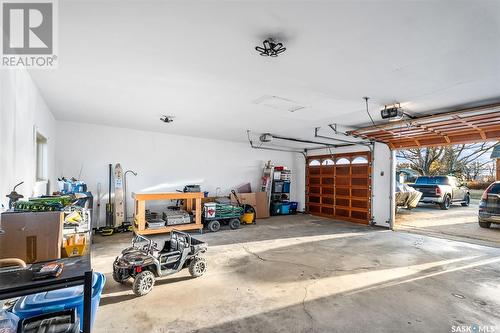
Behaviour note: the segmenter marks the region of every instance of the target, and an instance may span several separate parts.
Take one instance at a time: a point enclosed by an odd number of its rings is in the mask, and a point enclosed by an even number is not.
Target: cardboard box
[[[255,193],[237,193],[238,197],[241,204],[247,204],[253,206],[256,211],[256,218],[260,219],[261,218],[269,218],[269,210],[267,194],[266,192],[257,192]],[[231,193],[231,203],[238,203],[232,194]]]
[[[62,212],[41,212],[31,213],[3,213],[1,216],[1,226],[5,233],[0,236],[0,258],[18,258],[23,260],[27,263],[31,263],[52,260],[61,258],[62,236],[62,232],[64,220],[64,216]]]
[[[256,197],[256,217],[259,218],[269,218],[270,216],[269,203],[268,196],[266,192],[257,192],[255,193]]]
[[[203,207],[203,204],[212,202],[216,202],[214,201],[218,198],[214,197],[205,197],[201,199],[201,203]]]
[[[256,208],[257,201],[256,203],[256,197],[255,193],[237,193],[238,198],[240,203],[242,204],[246,204],[250,205],[255,208]],[[233,194],[231,194],[231,202],[233,203],[237,203],[237,201]]]

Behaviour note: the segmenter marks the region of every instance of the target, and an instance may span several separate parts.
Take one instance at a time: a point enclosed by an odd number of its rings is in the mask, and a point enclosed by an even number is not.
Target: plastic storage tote
[[[281,192],[284,193],[290,193],[290,182],[286,181],[283,183],[282,190]]]
[[[273,192],[276,193],[281,193],[285,191],[283,191],[284,183],[285,182],[280,181],[277,181],[273,182]]]
[[[290,213],[292,214],[296,214],[297,212],[298,206],[298,202],[291,201],[290,204]]]
[[[272,203],[271,204],[271,215],[278,215],[282,214],[282,204],[278,202],[274,202]]]
[[[73,287],[50,291],[21,297],[14,305],[12,312],[21,319],[37,316],[45,313],[56,312],[76,308],[80,321],[80,327],[83,331],[83,297],[84,291],[82,285]],[[106,280],[104,274],[95,272],[93,273],[92,302],[92,324],[94,322],[103,288]]]
[[[48,313],[33,317],[21,319],[17,328],[19,329],[14,332],[33,333],[45,332],[49,333],[53,332],[68,333],[80,333],[81,331],[79,319],[77,314],[77,310],[73,308],[74,309]]]
[[[290,214],[290,203],[282,203],[282,209],[281,214],[286,215]]]

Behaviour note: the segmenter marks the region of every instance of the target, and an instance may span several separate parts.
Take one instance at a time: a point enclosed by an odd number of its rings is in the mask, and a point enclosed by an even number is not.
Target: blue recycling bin
[[[285,202],[283,203],[282,204],[282,208],[281,213],[282,215],[286,215],[290,214],[290,207],[291,207],[290,203],[286,202]]]
[[[80,329],[83,330],[83,308],[84,304],[83,300],[84,290],[83,286],[77,286],[45,292],[21,297],[15,304],[12,311],[20,319],[24,319],[43,314],[76,308],[78,316],[80,319]],[[93,324],[97,311],[102,291],[106,280],[104,274],[93,272],[93,279],[92,296],[91,307],[92,318],[91,327]]]

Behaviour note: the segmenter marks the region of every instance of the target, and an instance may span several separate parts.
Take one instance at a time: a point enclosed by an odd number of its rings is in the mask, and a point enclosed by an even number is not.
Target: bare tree
[[[441,172],[445,174],[466,174],[467,169],[475,169],[477,171],[482,171],[482,169],[487,162],[478,162],[478,164],[473,165],[479,158],[488,152],[494,147],[491,143],[482,142],[484,143],[466,144],[449,146],[445,147],[441,162],[442,168]]]
[[[476,178],[484,169],[488,161],[478,161],[484,155],[492,149],[494,145],[491,143],[482,142],[484,143],[464,144],[440,147],[417,148],[397,151],[397,157],[409,165],[412,169],[417,171],[424,175],[447,174],[461,175],[468,178],[472,177]],[[477,160],[478,163],[474,164]]]
[[[408,163],[411,168],[416,171],[423,175],[427,175],[431,174],[431,168],[441,157],[443,153],[444,149],[443,147],[430,147],[426,148],[417,148],[413,149],[401,150],[397,152],[397,157],[404,160]]]
[[[486,166],[486,172],[488,179],[488,181],[494,181],[496,177],[496,164],[494,160],[491,160]]]
[[[478,161],[474,161],[474,162],[468,164],[464,166],[463,174],[467,180],[479,180],[479,177],[485,173],[489,176],[489,172],[488,167],[492,165],[491,161],[482,162]]]

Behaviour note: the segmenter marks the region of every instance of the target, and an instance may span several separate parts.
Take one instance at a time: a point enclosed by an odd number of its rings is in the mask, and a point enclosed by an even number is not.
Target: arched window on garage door
[[[351,163],[354,164],[368,164],[368,161],[366,157],[362,156],[358,156],[354,158]]]
[[[334,165],[334,161],[331,159],[326,159],[322,161],[321,164],[321,165],[326,166],[330,165]]]
[[[337,158],[336,164],[339,165],[346,165],[350,164],[350,161],[346,158],[339,158],[338,160]]]

